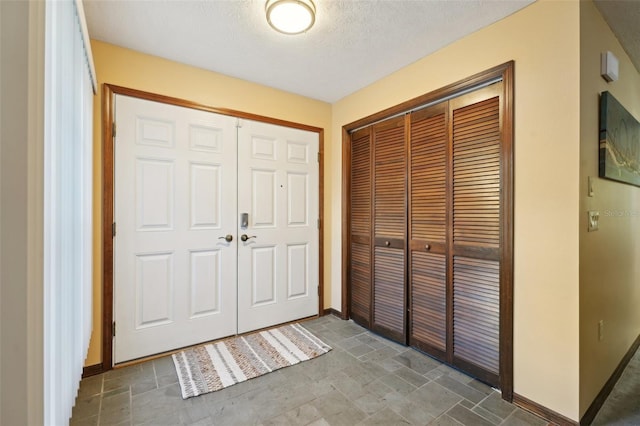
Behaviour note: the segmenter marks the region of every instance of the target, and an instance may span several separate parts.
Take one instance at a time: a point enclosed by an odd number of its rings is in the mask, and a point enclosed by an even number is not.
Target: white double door
[[[114,238],[114,317],[116,324],[113,359],[118,363],[318,314],[318,278],[319,236],[317,227],[318,209],[318,133],[257,122],[125,96],[116,95],[115,182],[114,218],[117,232]]]

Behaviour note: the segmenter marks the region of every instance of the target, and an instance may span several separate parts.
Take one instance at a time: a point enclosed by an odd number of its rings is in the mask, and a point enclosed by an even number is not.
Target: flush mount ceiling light
[[[301,33],[306,31],[312,27],[315,21],[315,15],[316,11],[315,6],[312,0],[267,0],[265,7],[267,20],[271,27],[282,33],[291,35]]]

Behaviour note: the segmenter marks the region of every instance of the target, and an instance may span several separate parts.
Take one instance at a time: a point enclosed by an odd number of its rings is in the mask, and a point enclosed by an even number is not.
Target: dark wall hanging
[[[600,177],[640,186],[640,123],[608,92],[602,92],[600,100],[600,134],[599,157],[599,173]]]

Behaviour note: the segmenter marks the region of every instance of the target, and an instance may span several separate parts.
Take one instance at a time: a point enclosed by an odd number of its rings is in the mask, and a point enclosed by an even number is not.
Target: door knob
[[[256,238],[255,234],[254,236],[249,236],[245,234],[244,234],[242,235],[241,235],[240,239],[244,242],[245,242],[250,239],[252,238]]]
[[[232,242],[233,240],[233,236],[230,234],[225,235],[227,236],[220,237],[217,239],[223,239],[227,242]]]

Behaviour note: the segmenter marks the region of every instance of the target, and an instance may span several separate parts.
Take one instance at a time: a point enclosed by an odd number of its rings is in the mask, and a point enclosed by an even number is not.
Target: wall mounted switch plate
[[[590,232],[598,230],[599,222],[599,212],[597,211],[588,211],[588,232]]]
[[[594,177],[590,176],[588,178],[588,197],[593,197],[594,195]]]

